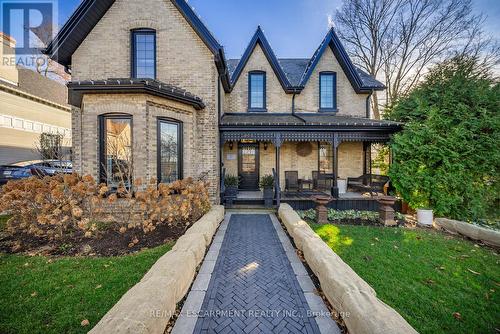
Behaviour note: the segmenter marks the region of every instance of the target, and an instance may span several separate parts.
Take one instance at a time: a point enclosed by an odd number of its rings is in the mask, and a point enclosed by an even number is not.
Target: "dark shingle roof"
[[[279,58],[278,61],[287,77],[291,85],[295,86],[299,86],[302,78],[306,70],[310,60],[306,58]],[[362,81],[364,86],[370,87],[374,87],[383,89],[385,86],[380,82],[367,73],[360,69],[361,68],[356,67],[356,70]],[[239,62],[239,59],[227,59],[227,64],[230,77],[231,77]]]
[[[68,88],[70,92],[70,104],[80,107],[83,93],[113,93],[117,94],[124,93],[145,93],[162,97],[187,104],[191,105],[197,110],[205,108],[205,104],[203,103],[202,99],[183,89],[157,80],[147,79],[115,78],[104,80],[95,80],[75,81],[68,83]]]
[[[221,126],[235,126],[239,125],[258,126],[293,126],[310,125],[323,126],[376,127],[393,127],[398,128],[402,125],[400,123],[386,120],[376,120],[372,119],[346,116],[340,116],[333,114],[309,113],[311,114],[303,113],[298,114],[284,113],[275,114],[265,113],[232,113],[224,115],[221,122]]]

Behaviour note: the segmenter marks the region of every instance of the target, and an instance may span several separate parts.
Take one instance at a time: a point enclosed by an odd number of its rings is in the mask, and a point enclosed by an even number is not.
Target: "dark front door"
[[[240,179],[240,183],[239,188],[243,190],[257,190],[259,182],[259,154],[258,143],[239,143],[238,148],[239,152],[238,167],[238,171]]]

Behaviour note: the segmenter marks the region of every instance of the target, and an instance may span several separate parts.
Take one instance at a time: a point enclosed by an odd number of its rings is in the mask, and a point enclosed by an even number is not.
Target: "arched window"
[[[131,33],[131,55],[132,65],[131,74],[132,78],[145,78],[156,79],[156,31],[152,29],[134,29]]]
[[[183,166],[182,162],[183,158],[183,126],[182,122],[176,120],[165,118],[158,118],[157,127],[157,178],[159,183],[170,183],[183,178]]]
[[[99,125],[100,168],[100,181],[106,184],[112,188],[116,188],[121,185],[127,187],[132,186],[132,116],[128,114],[106,114],[99,117]]]

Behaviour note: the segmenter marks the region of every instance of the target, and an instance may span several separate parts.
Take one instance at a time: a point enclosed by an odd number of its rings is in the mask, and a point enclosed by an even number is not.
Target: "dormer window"
[[[131,73],[133,78],[145,78],[156,79],[156,34],[155,30],[149,29],[137,29],[132,31],[132,69]]]
[[[337,111],[336,86],[336,72],[321,72],[319,80],[319,102],[320,106],[319,111],[324,111],[328,112],[328,111],[332,112]]]
[[[261,71],[253,71],[249,73],[249,77],[248,90],[249,90],[248,97],[248,111],[266,111],[266,73]]]

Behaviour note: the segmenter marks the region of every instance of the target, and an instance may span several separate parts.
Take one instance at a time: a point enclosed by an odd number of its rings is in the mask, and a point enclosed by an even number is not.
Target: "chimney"
[[[0,31],[0,38],[1,42],[0,49],[0,80],[16,85],[18,85],[18,71],[16,65],[16,54],[15,50],[16,42],[14,38]]]

